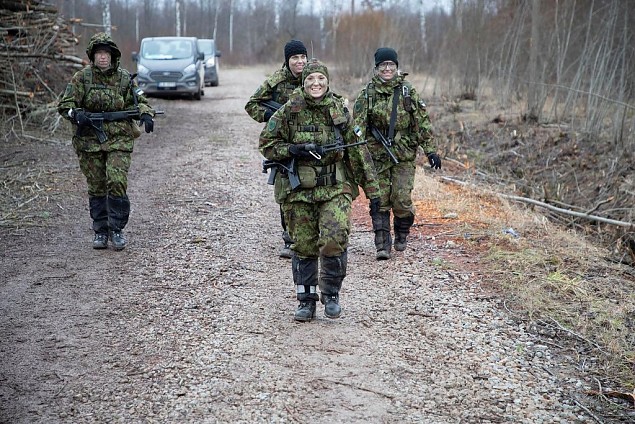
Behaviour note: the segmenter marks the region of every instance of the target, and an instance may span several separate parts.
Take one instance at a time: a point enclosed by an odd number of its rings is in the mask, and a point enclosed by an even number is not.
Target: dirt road
[[[122,252],[93,250],[84,181],[67,139],[42,143],[36,156],[14,145],[16,158],[22,158],[27,169],[47,179],[42,213],[17,228],[3,227],[0,237],[2,268],[0,288],[0,423],[180,422],[204,423],[338,423],[595,423],[582,406],[583,384],[563,368],[555,355],[504,312],[496,296],[484,290],[477,263],[456,246],[430,237],[414,237],[407,251],[388,262],[376,263],[365,203],[357,199],[347,275],[341,297],[343,316],[336,320],[325,319],[320,309],[316,321],[303,324],[292,321],[296,302],[289,261],[276,256],[280,242],[278,216],[256,146],[261,125],[252,121],[242,109],[247,99],[264,77],[265,69],[223,69],[220,87],[208,88],[202,101],[152,99],[167,115],[156,120],[155,132],[138,140],[130,176],[131,219],[127,229],[129,246]],[[438,261],[439,257],[460,259],[461,267]],[[417,178],[432,178],[421,171]]]

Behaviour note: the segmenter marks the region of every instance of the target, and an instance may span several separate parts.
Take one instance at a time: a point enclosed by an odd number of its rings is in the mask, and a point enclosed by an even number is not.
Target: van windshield
[[[212,55],[214,52],[214,41],[212,40],[198,40],[198,44],[199,48],[200,51],[204,52],[205,56]]]
[[[182,59],[193,57],[192,47],[192,43],[182,40],[148,40],[143,43],[141,55],[144,59],[157,60]]]

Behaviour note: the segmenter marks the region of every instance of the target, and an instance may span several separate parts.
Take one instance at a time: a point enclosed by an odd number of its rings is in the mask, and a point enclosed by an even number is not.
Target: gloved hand
[[[380,204],[380,199],[378,198],[372,198],[374,199],[370,199],[370,212],[371,216],[376,213],[379,212]]]
[[[264,118],[265,122],[269,121],[274,112],[267,108],[265,109]]]
[[[432,169],[441,169],[441,159],[437,154],[433,152],[434,153],[428,153],[427,156],[428,160]]]
[[[290,155],[297,157],[309,157],[313,158],[309,151],[312,144],[310,143],[305,143],[301,144],[291,144],[288,149]]]
[[[79,109],[70,109],[69,114],[79,127],[91,126],[91,124],[92,124],[90,120],[86,115],[83,110]]]
[[[150,114],[145,113],[140,116],[140,122],[144,124],[145,130],[146,133],[150,133],[153,132],[153,127],[154,125],[153,120]]]

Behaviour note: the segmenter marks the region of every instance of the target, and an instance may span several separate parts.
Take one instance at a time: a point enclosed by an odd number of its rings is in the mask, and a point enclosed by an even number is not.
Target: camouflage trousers
[[[127,188],[127,177],[131,161],[131,152],[123,151],[111,151],[107,152],[103,151],[93,152],[77,151],[80,168],[87,181],[89,195],[99,197],[109,195],[115,197],[122,197],[126,196]]]
[[[380,211],[385,212],[393,209],[393,215],[400,218],[404,218],[414,216],[415,212],[415,208],[412,202],[411,194],[414,186],[415,172],[415,161],[403,161],[377,174],[380,190]]]
[[[341,255],[347,249],[351,227],[350,220],[352,197],[348,194],[340,194],[327,201],[314,203],[300,202],[284,202],[282,207],[289,234],[294,242],[291,247],[297,256],[301,258],[316,258],[320,256],[332,257]]]

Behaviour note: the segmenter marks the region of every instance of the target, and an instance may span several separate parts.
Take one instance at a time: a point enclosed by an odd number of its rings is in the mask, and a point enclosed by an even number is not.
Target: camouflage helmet
[[[328,69],[325,65],[313,57],[312,59],[308,61],[308,62],[303,69],[302,76],[302,83],[303,85],[307,76],[313,73],[320,73],[324,75],[328,80],[329,78]]]
[[[94,62],[94,55],[97,48],[102,47],[100,48],[106,47],[110,51],[112,58],[112,64],[118,63],[121,56],[121,53],[117,46],[111,37],[107,34],[103,32],[93,34],[86,49],[86,53],[89,58],[91,62]]]

